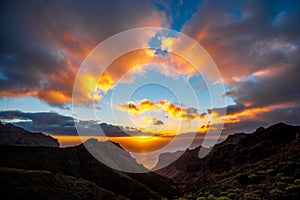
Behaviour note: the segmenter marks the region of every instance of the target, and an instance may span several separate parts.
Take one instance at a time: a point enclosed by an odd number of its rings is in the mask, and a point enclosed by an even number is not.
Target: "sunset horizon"
[[[25,2],[17,1],[4,1],[1,6],[0,91],[0,148],[3,152],[0,172],[7,181],[16,184],[8,175],[17,172],[22,179],[33,172],[21,170],[34,170],[46,177],[43,170],[73,177],[87,179],[81,182],[72,178],[50,177],[53,183],[58,183],[72,194],[74,189],[63,180],[75,181],[98,199],[141,199],[143,193],[146,199],[164,199],[206,200],[251,199],[246,193],[253,193],[256,199],[297,199],[299,192],[298,154],[300,115],[300,1],[267,0],[263,1],[249,0],[217,1],[206,0],[174,1],[168,0],[80,1],[40,1],[30,0]],[[268,192],[262,191],[258,184],[266,185]],[[152,177],[158,183],[157,188],[151,181]],[[241,191],[234,191],[236,184]]]

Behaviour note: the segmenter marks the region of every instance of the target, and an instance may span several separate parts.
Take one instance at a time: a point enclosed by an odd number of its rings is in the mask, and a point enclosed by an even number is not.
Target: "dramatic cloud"
[[[298,87],[300,84],[299,74],[300,66],[300,60],[295,63],[285,67],[279,72],[275,74],[267,76],[256,78],[255,80],[243,81],[234,84],[235,88],[228,94],[235,98],[238,102],[251,107],[260,107],[269,105],[282,104],[289,104],[287,103],[300,104],[300,87]],[[298,51],[299,56],[300,51]]]
[[[104,72],[100,78],[98,73],[93,74],[89,73],[85,73],[82,77],[82,87],[87,87],[86,85],[94,86],[90,88],[80,88],[80,90],[85,91],[94,91],[96,87],[105,93],[114,88],[115,84],[119,82],[133,82],[135,74],[144,74],[148,64],[152,64],[155,63],[159,65],[158,70],[165,75],[169,77],[177,77],[178,73],[185,74],[190,76],[195,73],[195,68],[184,59],[174,54],[170,53],[167,55],[162,55],[156,54],[156,50],[152,50],[149,45],[149,49],[141,49],[130,52],[123,55],[118,58],[109,65]],[[92,80],[89,85],[86,83],[86,79]],[[97,57],[92,61],[97,63]],[[175,70],[170,70],[171,67]]]
[[[164,100],[157,102],[153,102],[147,99],[145,99],[141,101],[136,103],[134,102],[130,102],[127,104],[120,104],[118,107],[119,110],[125,111],[130,113],[131,115],[136,116],[141,114],[147,111],[152,111],[159,112],[163,111],[167,114],[166,118],[171,117],[169,118],[181,119],[187,122],[189,122],[193,120],[198,120],[203,119],[205,118],[207,114],[205,113],[200,114],[196,108],[183,108],[179,106],[165,100]]]
[[[291,7],[289,10],[279,9],[280,5],[280,1],[256,1],[252,2],[246,1],[217,2],[207,0],[201,3],[198,11],[190,21],[184,26],[182,31],[196,39],[208,52],[217,64],[221,71],[224,78],[228,81],[235,77],[241,78],[246,77],[260,70],[272,67],[273,68],[279,64],[288,62],[287,57],[293,49],[297,47],[297,41],[299,40],[300,28],[295,23],[300,20],[300,11],[298,6],[288,5]]]
[[[53,135],[78,135],[75,127],[74,118],[69,116],[65,116],[54,112],[39,112],[35,113],[23,112],[16,110],[12,111],[0,111],[0,120],[3,120],[5,122],[12,122],[14,125],[19,126],[33,132],[42,132]],[[77,125],[80,129],[85,130],[85,135],[98,135],[100,128],[104,132],[106,136],[113,137],[121,136],[136,135],[141,133],[141,131],[132,129],[133,128],[120,126],[105,123],[101,123],[98,121],[90,120],[86,121],[80,120]],[[156,123],[160,123],[159,121],[155,121]]]
[[[235,104],[228,106],[224,132],[251,131],[258,126],[266,126],[280,121],[299,125],[300,81],[300,25],[300,9],[298,0],[285,2],[277,0],[255,1],[220,1],[202,0],[191,10],[197,10],[190,20],[184,19],[185,23],[181,31],[192,37],[201,44],[217,64],[226,83],[227,95],[233,99]],[[0,32],[1,43],[0,52],[0,97],[14,97],[33,96],[52,105],[64,107],[72,100],[72,89],[77,71],[84,58],[99,43],[105,39],[124,30],[144,26],[159,26],[168,27],[184,14],[174,12],[172,6],[162,1],[96,1],[88,2],[76,0],[71,2],[51,1],[27,1],[23,3],[15,1],[7,1],[1,4],[0,23],[3,31]],[[177,75],[166,66],[172,67],[179,73],[183,73],[190,77],[196,73],[195,69],[181,57],[149,49],[145,49],[127,53],[115,60],[100,78],[92,73],[86,73],[79,81],[82,93],[78,97],[77,102],[100,101],[103,94],[114,88],[118,81],[133,82],[135,73],[145,74],[145,67],[136,67],[149,63],[161,63],[160,72],[169,77]],[[48,133],[72,135],[76,134],[73,118],[55,113],[24,113],[20,111],[1,111],[1,119],[18,120],[15,123],[33,131],[44,131]],[[184,108],[167,101],[154,102],[144,100],[118,105],[120,110],[128,111],[131,115],[136,116],[148,111],[163,112],[168,118],[181,119],[188,122],[207,117],[194,108]],[[160,37],[162,50],[171,51],[176,47],[189,54],[193,54],[193,47],[181,47],[180,38]],[[87,127],[92,133],[99,127],[99,123],[95,121],[82,121],[81,125]],[[210,108],[207,115],[218,117],[218,108]],[[157,119],[151,119],[152,125],[161,126],[164,122]],[[197,60],[202,67],[207,64],[201,56]],[[210,126],[206,124],[202,129],[207,130]],[[126,74],[130,69],[134,73]]]
[[[148,1],[123,1],[107,2],[98,1],[88,2],[78,0],[70,2],[53,1],[49,2],[28,1],[24,3],[12,1],[7,1],[1,5],[1,14],[0,23],[3,30],[0,34],[1,41],[0,54],[0,97],[10,96],[9,97],[31,96],[36,97],[50,104],[62,106],[67,102],[71,101],[73,83],[77,71],[82,61],[90,50],[103,40],[112,35],[128,29],[143,26],[168,26],[167,21],[164,13],[159,11]]]
[[[16,110],[14,111],[1,111],[0,114],[0,119],[6,121],[13,121],[14,125],[20,126],[28,130],[33,131],[40,131],[44,132],[48,134],[61,135],[77,135],[73,118],[69,116],[64,116],[57,113],[51,112],[28,113],[23,112]]]
[[[300,39],[300,26],[296,24],[300,21],[300,8],[298,2],[292,1],[286,4],[281,1],[221,1],[217,2],[205,0],[200,4],[197,12],[191,20],[184,25],[182,31],[197,40],[208,52],[212,57],[221,71],[223,78],[229,87],[228,95],[233,98],[236,104],[228,107],[225,128],[226,131],[245,130],[253,129],[258,125],[269,125],[272,123],[283,121],[287,123],[299,124],[299,107],[300,91],[299,87],[300,83],[300,62],[299,57],[300,47],[299,43]],[[289,114],[279,114],[280,110],[289,113]],[[217,112],[217,108],[212,110]],[[274,112],[278,115],[273,116]],[[290,113],[291,117],[287,117]]]

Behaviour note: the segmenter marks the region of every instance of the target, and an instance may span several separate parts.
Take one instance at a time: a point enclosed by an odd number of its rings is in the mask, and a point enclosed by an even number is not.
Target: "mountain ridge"
[[[59,147],[60,145],[57,139],[54,138],[48,135],[46,135],[41,132],[33,133],[26,130],[20,127],[14,126],[15,125],[9,123],[7,124],[3,124],[0,120],[0,144],[2,145],[6,145],[27,146],[42,146],[55,147]]]
[[[198,155],[200,147],[191,150],[187,150],[180,158],[170,165],[155,172],[172,179],[185,193],[182,198],[187,199],[242,199],[286,199],[295,200],[300,198],[300,127],[289,125],[283,123],[279,123],[266,128],[259,128],[254,132],[240,138],[238,142],[234,143],[226,141],[217,144],[207,156],[200,159]]]
[[[147,199],[160,199],[164,197],[173,198],[181,194],[183,199],[191,200],[202,199],[252,199],[284,199],[297,200],[300,196],[300,126],[293,126],[282,123],[278,123],[267,128],[259,127],[252,133],[239,133],[229,136],[213,148],[206,157],[200,159],[198,155],[201,146],[176,153],[183,154],[170,165],[157,171],[140,174],[125,173],[108,167],[94,158],[86,148],[86,144],[95,149],[99,147],[105,150],[101,154],[117,150],[116,155],[127,162],[128,153],[117,143],[108,141],[100,142],[95,139],[91,139],[84,143],[77,146],[62,148],[53,147],[0,145],[0,175],[7,178],[6,173],[10,173],[18,180],[32,176],[32,171],[45,175],[52,181],[57,181],[65,187],[65,181],[58,176],[49,176],[39,171],[43,170],[53,174],[59,174],[71,182],[80,184],[83,188],[94,182],[97,188],[92,190],[88,190],[87,194],[93,194],[95,198],[100,198],[93,192],[98,191],[99,195],[107,195],[112,198]],[[144,167],[137,164],[133,158],[129,158],[133,167]],[[34,192],[31,188],[27,188],[29,193]],[[47,191],[45,187],[38,190]],[[166,153],[159,156],[162,158]],[[82,182],[76,179],[83,179]],[[87,193],[80,193],[79,196]]]
[[[248,148],[254,149],[256,151],[254,153],[248,150],[247,150],[253,160],[250,160],[251,162],[268,157],[271,154],[276,153],[274,148],[268,148],[268,152],[264,152],[268,155],[264,155],[262,151],[261,153],[259,147],[261,145],[275,145],[286,144],[290,142],[296,138],[295,130],[300,128],[300,127],[295,127],[282,123],[278,123],[267,128],[263,130],[262,129],[258,129],[252,133],[245,135],[241,138],[235,143],[229,142],[226,140],[220,143],[215,145],[214,147],[208,155],[202,159],[198,158],[198,154],[200,147],[191,150],[187,150],[179,159],[172,163],[170,167],[178,166],[179,163],[187,163],[186,169],[193,171],[198,169],[202,169],[205,171],[209,171],[213,167],[207,168],[206,166],[199,162],[200,160],[210,162],[210,164],[215,166],[220,165],[223,167],[216,167],[215,169],[223,170],[229,168],[231,164],[238,165],[245,164],[246,162],[242,154],[246,155],[245,149]],[[227,157],[221,154],[227,151],[230,155],[234,155],[239,158],[235,158],[234,163],[225,162],[223,159],[222,162],[216,161],[216,158],[223,157]],[[289,130],[293,129],[292,131],[293,133],[283,137],[280,133],[280,129]],[[166,170],[169,166],[168,165],[165,169],[161,169],[156,172],[162,175],[167,174]],[[270,136],[270,132],[276,133]],[[236,136],[232,135],[229,140]],[[175,178],[176,182],[182,182],[180,181]],[[258,141],[262,142],[258,145],[257,143]],[[170,178],[171,176],[166,176]]]
[[[100,187],[119,195],[132,199],[140,199],[144,197],[147,199],[159,199],[163,196],[167,196],[170,197],[178,193],[175,186],[170,180],[152,172],[140,174],[125,173],[111,168],[105,165],[94,158],[82,144],[77,146],[64,148],[46,147],[13,146],[9,145],[0,145],[0,167],[12,168],[26,170],[45,170],[50,172],[84,179],[88,181],[94,182]],[[110,143],[110,145],[116,145],[111,143]],[[153,184],[154,181],[157,184]]]

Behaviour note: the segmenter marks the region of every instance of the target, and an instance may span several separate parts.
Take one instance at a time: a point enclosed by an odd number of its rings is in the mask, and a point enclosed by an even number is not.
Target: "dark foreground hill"
[[[159,170],[156,172],[172,179],[180,189],[180,194],[174,185],[169,179],[152,172],[139,174],[124,173],[110,168],[96,160],[82,145],[65,148],[37,147],[0,145],[0,165],[1,195],[7,199],[22,199],[26,198],[37,199],[159,199],[166,196],[168,199],[195,200],[265,199],[281,199],[296,200],[300,199],[300,127],[292,126],[281,123],[266,128],[258,128],[253,134],[236,134],[229,137],[223,142],[217,144],[207,156],[201,159],[198,156],[200,147],[185,151],[182,156],[168,167]],[[130,167],[137,169],[141,168],[129,154],[123,150],[117,160],[122,161],[114,163],[117,167],[124,163]],[[100,153],[111,151],[121,146],[110,142],[99,142],[95,140],[89,140],[90,145],[99,146],[104,149]],[[161,155],[161,161],[169,159],[170,154]]]
[[[117,195],[107,190],[100,187],[93,182],[69,176],[53,173],[48,171],[30,170],[25,170],[6,168],[0,168],[0,175],[1,185],[0,189],[1,199],[29,199],[58,200],[72,199],[73,200],[90,199],[88,200],[108,199],[115,200],[124,199],[128,199],[120,195]]]
[[[73,147],[63,148],[37,147],[7,146],[2,145],[0,147],[0,166],[4,167],[27,170],[45,170],[53,173],[71,176],[84,179],[95,183],[100,187],[119,195],[132,199],[159,199],[163,196],[172,196],[176,194],[176,190],[168,179],[156,174],[152,172],[140,174],[132,174],[118,171],[108,167],[97,160],[87,151],[83,145]],[[15,190],[17,193],[19,190]]]
[[[300,199],[300,127],[291,126],[281,123],[272,126],[266,129],[262,128],[257,129],[254,133],[241,136],[236,143],[233,135],[223,142],[215,146],[211,152],[206,157],[201,159],[198,157],[199,147],[192,150],[188,150],[176,161],[167,167],[157,171],[160,174],[168,176],[178,183],[185,193],[184,199],[195,199],[199,200],[212,199],[293,199]]]
[[[23,129],[10,124],[4,125],[0,124],[0,145],[0,177],[1,182],[0,196],[6,199],[112,199],[161,199],[162,196],[171,197],[178,193],[174,185],[170,180],[152,172],[144,173],[127,173],[113,169],[103,164],[94,158],[86,149],[83,144],[74,147],[62,148],[58,148],[58,141],[49,136],[46,136],[41,133],[32,133]],[[84,143],[104,158],[104,160],[118,169],[124,166],[133,171],[147,171],[144,167],[136,162],[136,160],[118,144],[109,141],[103,142],[99,142],[95,139],[91,139]],[[110,153],[114,153],[113,159],[106,155]]]
[[[38,133],[33,133],[23,129],[19,127],[17,127],[11,124],[5,124],[5,125],[0,122],[0,144],[8,145],[27,146],[42,146],[55,147],[59,147],[59,145],[58,140],[44,134],[40,132]]]

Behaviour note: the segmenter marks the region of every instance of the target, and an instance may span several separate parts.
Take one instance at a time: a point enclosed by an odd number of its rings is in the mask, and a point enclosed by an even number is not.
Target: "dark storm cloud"
[[[0,111],[0,120],[7,122],[14,120],[13,124],[21,127],[27,130],[35,132],[44,132],[48,134],[55,135],[78,135],[75,127],[74,118],[69,116],[65,116],[54,112],[40,112],[34,113],[22,112],[18,110],[14,110],[10,111]],[[120,126],[104,123],[99,124],[99,121],[91,120],[81,120],[77,122],[77,126],[82,132],[82,134],[89,136],[94,135],[98,136],[100,130],[104,132],[106,136],[114,137],[117,136],[124,136],[133,135],[141,133],[140,131],[136,130],[130,130],[127,128]]]
[[[300,78],[300,61],[299,57],[300,49],[300,8],[299,1],[282,1],[278,0],[254,1],[218,1],[204,0],[199,6],[197,11],[190,21],[185,24],[182,31],[197,40],[208,52],[216,63],[229,87],[228,95],[232,97],[236,103],[227,107],[227,114],[235,114],[251,108],[270,106],[279,104],[288,106],[274,109],[254,116],[258,119],[245,119],[238,123],[229,123],[225,125],[227,131],[249,130],[261,125],[282,121],[288,123],[299,123]],[[77,0],[73,1],[8,1],[2,2],[0,10],[0,23],[1,27],[0,38],[0,97],[11,96],[16,97],[30,95],[38,98],[52,105],[61,106],[70,101],[74,78],[77,70],[85,56],[93,47],[106,38],[121,31],[140,26],[155,26],[166,24],[165,15],[147,1],[83,1]],[[5,114],[11,120],[12,114],[17,115],[19,119],[29,119],[29,122],[19,122],[23,127],[27,126],[31,130],[45,130],[59,134],[76,134],[74,126],[69,118],[55,113],[40,114],[19,113],[15,112]],[[91,125],[90,127],[97,128],[94,122],[83,122]],[[261,72],[268,72],[257,76]]]
[[[226,135],[241,132],[252,132],[256,130],[257,128],[262,126],[266,128],[267,127],[274,124],[279,123],[281,122],[286,123],[293,125],[300,125],[300,106],[290,106],[292,107],[278,108],[277,108],[268,112],[263,112],[258,114],[255,119],[250,119],[241,121],[237,123],[226,123],[225,122],[224,127],[225,128],[221,135]]]
[[[261,107],[271,105],[290,103],[291,102],[296,104],[300,104],[300,88],[299,69],[300,65],[287,69],[281,73],[274,76],[266,77],[253,82],[249,81],[238,83],[236,84],[237,88],[231,95],[240,102],[246,103],[251,101],[251,107]]]
[[[244,110],[245,110],[246,107],[243,104],[239,103],[235,103],[237,104],[227,106],[226,109],[226,114],[233,114],[238,113]],[[213,111],[214,112],[219,115],[223,113],[224,113],[224,108],[215,108],[211,109],[208,109],[207,111],[210,115]]]
[[[0,52],[0,98],[6,96],[18,97],[27,95],[36,97],[50,104],[57,105],[62,105],[71,100],[71,93],[76,72],[87,53],[100,42],[112,35],[128,29],[143,26],[157,26],[167,24],[164,14],[160,12],[148,1],[84,1],[80,0],[70,1],[32,1],[23,2],[17,1],[6,1],[1,3],[0,20],[1,29],[0,36],[1,41]]]
[[[30,131],[40,131],[45,132],[49,134],[68,135],[75,135],[77,134],[75,128],[74,120],[72,117],[68,116],[64,116],[57,113],[51,112],[28,113],[16,110],[14,111],[1,111],[0,114],[0,119],[5,121],[6,120],[22,120],[18,122],[14,122],[14,124],[22,127]]]
[[[299,106],[294,106],[282,108],[278,108],[273,110],[269,112],[264,113],[260,113],[257,117],[257,119],[267,119],[269,124],[270,125],[275,123],[282,122],[288,123],[294,125],[300,125],[300,106],[298,105]]]
[[[279,1],[217,1],[203,1],[194,17],[184,26],[183,31],[200,42],[212,57],[221,71],[223,76],[228,82],[233,77],[247,76],[254,72],[271,67],[279,63],[284,63],[288,62],[287,57],[289,53],[287,49],[299,41],[300,27],[297,22],[300,21],[300,10],[299,3],[293,2],[286,3],[289,7],[285,9],[280,7],[285,2]]]
[[[297,114],[299,114],[300,92],[300,61],[299,57],[300,49],[300,28],[299,24],[300,18],[300,5],[299,1],[282,1],[278,0],[258,1],[213,1],[205,0],[199,6],[198,11],[190,21],[185,24],[182,31],[199,41],[212,57],[218,66],[225,81],[229,87],[227,94],[233,98],[236,104],[227,107],[227,114],[233,115],[254,108],[273,107],[269,110],[249,116],[244,116],[240,122],[231,123],[229,122],[225,124],[226,130],[234,132],[240,130],[249,130],[261,125],[270,125],[277,122],[283,122],[295,124],[299,124],[300,120]],[[213,109],[217,112],[219,109]]]

